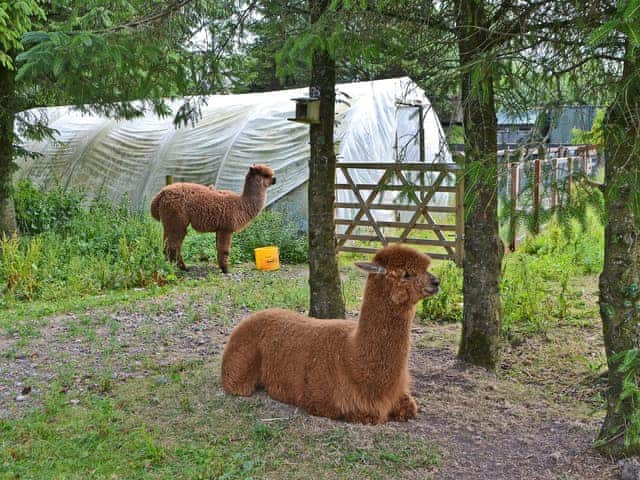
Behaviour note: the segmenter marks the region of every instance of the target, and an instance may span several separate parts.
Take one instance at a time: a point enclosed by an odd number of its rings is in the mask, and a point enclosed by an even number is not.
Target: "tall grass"
[[[125,204],[113,205],[102,198],[90,203],[81,192],[75,191],[66,194],[59,189],[44,193],[25,181],[17,185],[14,199],[19,223],[25,236],[1,239],[0,246],[3,261],[0,267],[0,303],[37,299],[50,300],[77,295],[97,294],[106,290],[139,287],[163,283],[174,278],[174,267],[165,260],[162,251],[162,237],[160,228],[144,215],[131,213]]]
[[[603,228],[595,215],[590,215],[586,223],[573,222],[569,229],[554,222],[549,224],[542,234],[525,239],[515,252],[504,257],[500,288],[503,307],[503,333],[509,337],[514,330],[539,333],[545,332],[553,321],[567,319],[569,309],[567,297],[569,281],[579,276],[599,273],[602,267],[603,257]],[[441,277],[441,293],[425,300],[420,315],[422,319],[448,322],[462,320],[462,271],[448,261],[434,266],[434,272]]]

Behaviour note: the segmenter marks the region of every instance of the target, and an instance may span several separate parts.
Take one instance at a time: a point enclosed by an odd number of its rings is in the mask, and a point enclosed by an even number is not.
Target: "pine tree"
[[[33,20],[43,18],[44,14],[36,0],[26,0],[18,3],[11,1],[1,0],[0,5],[0,234],[11,234],[17,230],[13,205],[10,200],[11,188],[10,178],[14,168],[13,155],[14,139],[14,116],[17,110],[17,100],[15,88],[15,78],[16,74],[15,57],[22,47],[21,39],[24,34],[31,29]]]

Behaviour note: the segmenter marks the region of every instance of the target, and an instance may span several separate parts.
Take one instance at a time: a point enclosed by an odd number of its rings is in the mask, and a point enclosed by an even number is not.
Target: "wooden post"
[[[567,167],[568,171],[567,176],[567,205],[571,202],[572,188],[573,179],[572,181],[573,169],[573,157],[568,157],[567,160]]]
[[[456,175],[456,222],[455,254],[455,262],[458,267],[462,267],[464,255],[464,177],[462,172],[458,172]]]
[[[551,198],[551,206],[554,210],[558,205],[559,202],[558,195],[557,180],[558,182],[557,167],[558,161],[555,157],[552,161],[552,169]]]
[[[419,121],[419,157],[420,163],[424,163],[426,160],[426,153],[424,149],[425,134],[424,130],[423,117],[423,104],[418,105]],[[419,197],[421,201],[424,200],[424,196],[426,195],[424,191],[425,184],[425,173],[423,169],[420,173],[420,185],[422,188]]]
[[[519,192],[518,163],[515,162],[511,164],[511,180],[510,197],[511,203],[510,208],[509,231],[509,251],[515,251],[516,245],[517,225],[516,220],[517,201]]]
[[[165,185],[169,185],[173,183],[174,182],[173,175],[166,175],[165,180]]]
[[[538,157],[534,162],[534,176],[533,199],[533,233],[538,234],[540,230],[540,219],[541,197],[541,193],[540,189],[541,185],[541,161]]]

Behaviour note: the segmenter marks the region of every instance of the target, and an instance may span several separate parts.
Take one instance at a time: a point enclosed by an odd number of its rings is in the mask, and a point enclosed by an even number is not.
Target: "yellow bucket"
[[[279,250],[277,246],[268,246],[254,249],[256,264],[258,270],[269,271],[276,270],[280,268],[279,257]]]

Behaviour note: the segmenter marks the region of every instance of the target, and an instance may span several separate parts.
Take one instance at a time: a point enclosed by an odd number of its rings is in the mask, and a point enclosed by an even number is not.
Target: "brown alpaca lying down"
[[[267,188],[276,183],[274,171],[266,165],[253,165],[246,176],[242,194],[224,190],[216,190],[212,187],[191,183],[174,183],[163,188],[151,201],[151,213],[154,218],[163,222],[165,254],[169,260],[176,262],[179,268],[186,269],[181,253],[182,243],[187,233],[187,228],[190,224],[197,232],[216,232],[217,260],[222,271],[227,274],[232,234],[243,229],[258,215],[265,203]]]
[[[269,309],[252,314],[241,322],[233,331],[223,353],[221,375],[222,386],[227,393],[249,397],[259,385],[274,399],[302,407],[314,415],[357,422],[378,424],[391,420],[405,421],[416,416],[417,406],[409,391],[408,359],[410,343],[410,331],[417,303],[422,299],[438,292],[439,280],[427,271],[431,261],[428,256],[401,245],[393,245],[378,251],[372,263],[362,262],[356,264],[368,273],[359,320],[320,320],[282,309]]]

